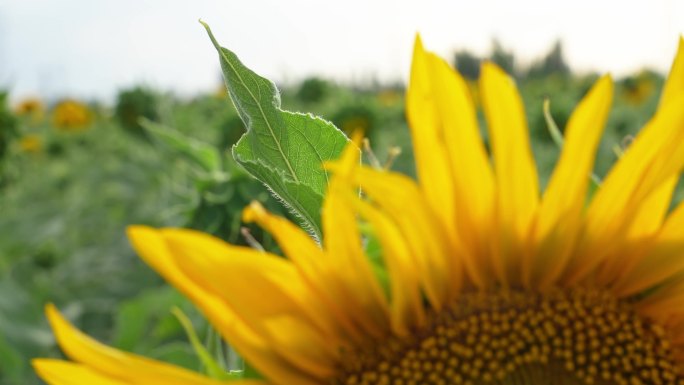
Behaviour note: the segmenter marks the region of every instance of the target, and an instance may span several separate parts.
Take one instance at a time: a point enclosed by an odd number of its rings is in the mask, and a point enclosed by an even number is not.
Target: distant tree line
[[[529,65],[524,67],[516,63],[514,54],[503,47],[499,41],[495,39],[492,43],[492,48],[490,54],[485,57],[480,57],[467,50],[460,50],[454,54],[454,64],[461,74],[467,78],[473,80],[479,78],[480,65],[483,60],[488,60],[494,62],[507,72],[517,78],[526,79],[532,79],[545,78],[551,76],[568,76],[572,73],[563,54],[563,49],[561,41],[556,41],[549,52]]]

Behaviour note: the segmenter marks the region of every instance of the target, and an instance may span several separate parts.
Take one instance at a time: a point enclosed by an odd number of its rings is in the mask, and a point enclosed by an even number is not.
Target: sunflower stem
[[[365,153],[367,154],[370,165],[375,169],[378,170],[384,169],[383,168],[379,160],[372,149],[370,144],[370,140],[368,138],[364,138],[363,141],[363,148]]]
[[[242,227],[240,231],[246,242],[249,246],[261,252],[265,252],[265,248],[253,237],[248,227]]]
[[[396,159],[402,152],[401,148],[397,146],[393,146],[395,147],[390,148],[384,165],[383,168],[385,171],[389,171],[393,164]]]

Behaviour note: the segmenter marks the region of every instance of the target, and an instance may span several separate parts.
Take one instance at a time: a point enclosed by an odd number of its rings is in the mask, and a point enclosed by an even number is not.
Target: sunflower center
[[[465,294],[445,310],[431,316],[428,326],[416,332],[410,340],[392,340],[371,349],[350,354],[342,369],[343,374],[332,383],[339,385],[482,384],[535,385],[624,384],[628,385],[665,384],[684,384],[684,376],[674,359],[667,336],[660,327],[639,317],[628,302],[618,300],[604,292],[582,289],[570,291],[556,291],[546,294],[517,291],[493,294]]]

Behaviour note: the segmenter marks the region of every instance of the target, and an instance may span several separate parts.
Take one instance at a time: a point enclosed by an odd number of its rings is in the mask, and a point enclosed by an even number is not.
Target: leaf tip
[[[220,51],[221,47],[215,38],[213,34],[209,25],[200,18],[199,20],[198,18],[199,23],[204,27],[207,32],[212,43],[215,47],[216,49]]]

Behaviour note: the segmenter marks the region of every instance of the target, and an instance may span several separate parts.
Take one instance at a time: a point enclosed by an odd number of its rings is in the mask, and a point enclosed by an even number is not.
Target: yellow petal
[[[521,255],[525,252],[523,241],[527,236],[531,222],[539,201],[538,176],[530,145],[527,125],[522,100],[512,79],[493,63],[484,63],[482,67],[480,85],[484,110],[486,116],[495,169],[495,176],[497,192],[497,215],[501,233],[500,239],[491,243],[497,248],[494,263],[499,280],[505,283],[510,280],[509,276],[512,275],[510,258]]]
[[[441,142],[449,159],[454,191],[454,196],[450,198],[454,201],[455,209],[455,221],[456,230],[459,235],[458,240],[465,248],[464,259],[466,269],[473,282],[483,290],[487,287],[486,277],[488,268],[484,262],[488,260],[489,248],[488,229],[492,222],[494,206],[494,179],[488,156],[481,138],[474,106],[469,89],[464,79],[443,60],[432,53],[417,50],[416,55],[421,54],[427,65],[423,66],[427,80],[425,95],[434,110],[435,120],[443,138]],[[442,211],[450,208],[440,204],[437,210]],[[415,65],[417,71],[421,66]]]
[[[534,229],[535,244],[539,245],[533,263],[537,268],[535,276],[544,280],[540,285],[546,287],[552,284],[560,274],[570,254],[571,248],[575,241],[574,236],[578,233],[581,214],[585,203],[588,185],[594,164],[595,155],[612,102],[613,84],[610,76],[604,76],[596,83],[574,111],[565,130],[565,139],[561,155],[544,194],[538,213]],[[531,272],[522,272],[529,276]]]
[[[352,135],[350,143],[346,147],[338,160],[324,164],[324,168],[330,165],[335,165],[335,175],[338,177],[348,177],[360,164],[360,151],[359,146],[363,138],[363,133],[360,131],[355,131]],[[334,183],[331,180],[330,184]]]
[[[653,234],[660,228],[671,203],[672,197],[678,181],[678,176],[674,176],[660,185],[642,205],[639,210],[629,230],[629,238],[635,239]]]
[[[351,280],[342,280],[341,266],[336,266],[337,262],[327,255],[299,228],[284,218],[273,215],[265,210],[260,204],[254,202],[243,212],[243,219],[248,222],[255,221],[275,237],[286,255],[297,267],[314,293],[319,294],[327,307],[328,313],[332,313],[350,338],[359,344],[368,338],[368,334],[380,337],[386,321],[386,316],[378,315],[387,305],[377,282],[366,262],[362,261],[357,265],[345,265],[344,269],[356,271]],[[358,243],[358,234],[356,238],[345,238],[342,250],[335,250],[347,256],[347,249],[353,249],[352,244]],[[335,223],[335,233],[343,231],[342,214],[333,216]],[[326,238],[333,233],[325,232]],[[363,289],[369,292],[360,293]],[[324,223],[327,218],[324,213]]]
[[[664,324],[674,318],[682,318],[684,315],[684,282],[680,276],[678,280],[660,289],[653,294],[638,302],[636,305],[637,310],[641,313],[652,319],[660,324]]]
[[[419,36],[416,36],[409,84],[406,97],[406,111],[413,143],[416,166],[419,182],[429,202],[435,209],[439,209],[439,214],[444,226],[450,230],[454,229],[456,223],[454,217],[455,213],[454,186],[450,164],[450,160],[444,144],[445,140],[444,128],[435,109],[435,102],[431,87],[430,70],[428,60],[428,56],[424,50]]]
[[[354,301],[354,307],[360,308],[362,313],[372,320],[372,324],[380,327],[369,328],[368,321],[361,319],[359,323],[371,336],[378,337],[387,336],[391,330],[391,323],[390,306],[374,273],[368,258],[363,250],[355,211],[347,198],[350,195],[358,196],[358,190],[349,188],[350,180],[360,165],[359,152],[349,145],[344,151],[339,161],[335,163],[335,173],[331,181],[323,203],[322,216],[324,237],[323,242],[330,266],[336,270],[332,278],[336,277],[342,282],[349,299]],[[366,344],[372,344],[374,339],[370,339]],[[359,142],[357,137],[353,142]]]
[[[329,194],[340,194],[340,199],[346,199],[372,227],[381,244],[382,256],[390,278],[390,294],[391,300],[390,309],[392,330],[397,336],[408,336],[412,330],[424,326],[425,320],[425,314],[419,288],[419,278],[415,268],[416,264],[411,255],[409,247],[396,225],[379,210],[358,198],[347,189],[337,189],[329,191]]]
[[[130,226],[128,230],[128,236],[135,249],[143,259],[169,282],[191,299],[203,312],[209,320],[232,346],[252,365],[272,382],[281,385],[296,383],[310,385],[316,385],[320,383],[320,379],[296,366],[279,352],[269,339],[255,331],[254,325],[249,325],[239,316],[239,312],[230,306],[216,293],[207,290],[189,277],[179,266],[177,260],[171,251],[162,231],[143,226]]]
[[[621,280],[616,285],[615,291],[622,296],[638,293],[662,282],[684,271],[684,231],[684,203],[680,203],[673,213],[668,217],[664,225],[653,241],[648,242],[649,248],[640,254],[638,260]]]
[[[651,195],[663,184],[679,173],[684,165],[684,110],[680,107],[684,101],[684,95],[679,95],[677,100],[664,106],[643,129],[621,159],[617,163],[610,172],[589,206],[583,237],[567,277],[568,283],[576,282],[613,254],[618,259],[620,247],[626,243],[627,232],[639,210]]]
[[[97,372],[99,376],[120,380],[122,383],[143,384],[158,382],[194,385],[209,384],[217,384],[217,382],[182,368],[124,352],[102,344],[82,333],[71,325],[58,311],[52,304],[46,306],[46,314],[59,344],[62,349],[68,357],[89,369],[83,371],[85,378],[90,374]],[[48,374],[53,373],[49,369],[55,367],[47,365]]]
[[[676,99],[676,97],[684,92],[684,37],[680,37],[679,41],[678,50],[667,79],[663,87],[660,103],[660,107]]]
[[[684,201],[679,203],[675,209],[668,217],[665,225],[662,230],[662,236],[671,239],[675,239],[678,235],[681,236],[683,235],[682,230],[684,227]]]
[[[124,379],[118,379],[115,377],[110,377],[105,374],[100,373],[86,366],[60,360],[50,359],[34,359],[32,364],[38,376],[50,385],[91,385],[95,384],[100,385],[129,385],[132,383]]]
[[[348,293],[349,299],[357,303],[357,307],[362,308],[363,316],[371,319],[374,326],[371,330],[368,326],[366,321],[360,320],[366,331],[376,338],[386,336],[389,331],[390,317],[389,303],[379,283],[368,258],[363,251],[361,237],[359,232],[357,219],[351,207],[340,196],[339,192],[345,188],[339,184],[335,175],[330,191],[325,198],[322,216],[325,234],[324,243],[327,256],[330,262],[329,267],[335,270],[335,274],[343,282],[344,292]]]
[[[334,366],[340,348],[335,343],[336,335],[325,336],[325,331],[331,330],[331,320],[324,318],[326,314],[292,263],[276,256],[242,247],[231,246],[217,238],[197,231],[176,229],[163,229],[162,233],[177,264],[187,277],[208,292],[213,293],[230,306],[238,317],[272,344],[273,350],[280,351],[283,357],[307,372],[323,378],[333,375],[335,371]]]
[[[236,308],[249,304],[249,311],[260,317],[265,317],[294,309],[302,318],[311,322],[312,327],[328,331],[333,330],[329,324],[331,320],[325,318],[317,302],[311,300],[311,293],[292,263],[279,257],[247,248],[231,246],[219,239],[203,233],[190,230],[174,229],[163,229],[162,233],[184,273],[207,291],[215,294]]]
[[[163,383],[166,385],[225,385],[226,382],[217,381],[207,378],[202,378],[201,380],[190,382],[182,378],[160,378],[151,381],[141,378],[125,379],[126,371],[130,368],[121,367],[119,376],[112,376],[99,372],[88,366],[60,360],[52,359],[33,359],[32,364],[38,376],[50,385],[146,385],[158,383]],[[267,385],[267,383],[257,380],[234,380],[229,382],[232,385]]]
[[[382,172],[376,171],[363,166],[356,174],[358,180],[364,191],[373,201],[397,227],[406,241],[418,272],[421,285],[428,299],[435,309],[439,310],[460,291],[461,284],[460,267],[456,255],[456,251],[450,242],[436,215],[425,200],[418,187],[411,179],[398,173]]]
[[[652,194],[643,205],[636,216],[630,231],[630,238],[636,238],[652,234],[658,230],[661,225],[670,205],[671,199],[678,180],[678,176],[673,176]],[[668,77],[663,88],[659,105],[659,109],[668,103],[674,100],[680,95],[684,94],[684,38],[680,37],[678,51],[673,63]]]
[[[350,144],[345,149],[339,161],[326,165],[334,171],[334,175],[329,186],[322,209],[322,218],[324,233],[323,243],[328,261],[327,268],[332,269],[329,279],[333,282],[339,280],[341,289],[336,295],[342,295],[340,302],[354,302],[356,307],[360,308],[362,314],[355,317],[371,318],[373,324],[381,327],[369,328],[368,320],[361,319],[357,321],[365,330],[369,334],[375,338],[385,336],[390,332],[389,304],[375,275],[372,266],[363,249],[356,215],[352,207],[343,197],[346,193],[359,195],[358,189],[349,190],[349,181],[360,165],[360,152]],[[362,137],[354,137],[352,143],[359,143]],[[373,343],[371,338],[367,343]]]

